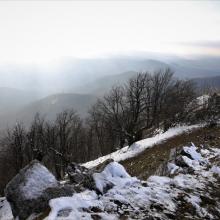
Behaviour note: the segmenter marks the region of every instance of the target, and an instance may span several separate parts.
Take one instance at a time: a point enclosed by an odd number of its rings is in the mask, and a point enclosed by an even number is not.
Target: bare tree
[[[34,118],[27,133],[27,141],[28,139],[27,148],[27,152],[29,157],[29,161],[34,160],[32,159],[37,159],[40,161],[42,161],[44,156],[47,154],[46,143],[45,124],[45,119],[42,117],[41,117],[39,113],[37,113]]]
[[[22,123],[17,122],[13,129],[12,130],[8,130],[6,135],[2,141],[4,143],[3,145],[8,149],[9,149],[12,155],[13,161],[13,165],[15,169],[17,172],[23,167],[25,163],[25,159],[26,155],[25,156],[26,142],[26,132]]]
[[[79,140],[79,135],[82,124],[81,120],[74,110],[64,110],[64,111],[58,114],[57,117],[55,124],[57,132],[57,143],[55,147],[53,149],[59,157],[59,161],[57,158],[57,161],[56,166],[60,166],[60,178],[64,175],[64,171],[68,164],[72,159],[76,159],[76,152],[78,149],[80,141]]]
[[[114,145],[118,144],[121,148],[126,142],[130,145],[143,138],[143,132],[147,133],[153,129],[151,128],[157,128],[166,121],[166,126],[171,126],[172,122],[170,121],[173,115],[183,111],[187,103],[192,99],[193,89],[189,81],[177,81],[173,79],[173,72],[169,69],[164,70],[157,71],[152,74],[148,73],[139,73],[134,77],[124,86],[113,87],[109,94],[105,96],[101,99],[93,106],[93,110],[90,114],[96,131],[99,142],[102,142],[101,145],[105,145],[103,142],[103,134],[109,134],[113,133],[115,140]],[[173,104],[174,96],[176,102],[181,102],[177,109]]]

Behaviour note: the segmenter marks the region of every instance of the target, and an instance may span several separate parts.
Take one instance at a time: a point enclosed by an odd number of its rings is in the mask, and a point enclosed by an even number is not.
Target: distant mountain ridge
[[[142,72],[146,71],[151,72],[169,67],[175,72],[175,77],[186,79],[191,79],[200,87],[210,85],[220,89],[220,58],[211,58],[185,59],[176,57],[166,58],[161,55],[153,58],[142,56],[137,57],[133,56],[127,56],[107,58],[89,59],[83,59],[69,60],[60,67],[50,71],[45,70],[42,72],[36,68],[29,67],[25,69],[13,67],[3,68],[0,65],[0,127],[4,127],[13,123],[17,120],[24,121],[28,123],[36,112],[40,112],[51,120],[54,119],[56,114],[66,108],[75,108],[83,118],[85,116],[90,105],[94,103],[97,97],[101,97],[110,90],[112,86],[116,85],[125,84],[129,79],[137,74],[137,72]],[[18,86],[18,88],[2,87],[4,85]]]
[[[213,76],[215,77],[210,77],[198,78],[194,78],[193,80],[197,85],[197,86],[201,88],[210,87],[218,89],[220,89],[220,76]]]
[[[45,96],[45,95],[57,93],[61,93],[62,91],[69,92],[94,81],[102,77],[109,75],[116,75],[123,72],[134,71],[143,71],[147,70],[151,71],[157,69],[166,67],[168,65],[163,62],[159,60],[155,60],[143,58],[127,57],[114,57],[112,58],[82,59],[76,59],[68,60],[62,63],[56,65],[50,69],[31,67],[26,68],[24,67],[8,66],[4,67],[0,66],[0,86],[14,87],[15,84],[18,88],[22,88],[28,90],[33,90]]]
[[[45,117],[45,119],[50,120],[55,120],[57,114],[67,109],[72,109],[76,110],[79,115],[83,118],[86,117],[88,109],[97,99],[96,97],[92,95],[80,94],[73,94],[70,93],[66,94],[54,94],[33,102],[25,106],[19,110],[0,116],[1,125],[0,126],[2,128],[7,126],[11,126],[17,122],[15,121],[20,121],[24,123],[24,125],[29,125],[33,118],[36,113],[40,113],[41,116]]]
[[[19,89],[3,87],[0,87],[0,115],[6,112],[8,112],[20,109],[22,107],[27,104],[36,100],[40,97],[39,95],[31,91],[19,90]]]
[[[173,69],[176,73],[176,76],[182,78],[192,78],[214,76],[220,75],[220,57],[214,58],[206,58],[188,59],[177,57],[167,58],[166,55],[154,56],[147,55],[139,56],[132,55],[134,56],[121,56],[105,58],[87,59],[69,59],[56,64],[50,68],[42,68],[34,66],[28,66],[28,67],[9,65],[11,66],[0,66],[0,87],[12,87],[21,88],[27,90],[32,90],[43,96],[56,93],[77,91],[80,88],[91,84],[101,78],[111,75],[116,75],[124,72],[128,72],[132,71],[136,72],[145,71],[152,71],[169,67]],[[79,91],[80,94],[84,91]]]
[[[130,72],[125,72],[120,74],[114,75],[110,75],[100,78],[95,81],[84,86],[83,86],[76,91],[78,91],[82,93],[91,94],[98,96],[101,96],[108,92],[112,87],[113,86],[121,85],[125,84],[128,80],[129,78],[133,77],[138,73],[134,71],[128,71]]]
[[[97,96],[101,96],[108,92],[112,87],[113,86],[122,85],[126,83],[130,78],[135,76],[138,72],[130,71],[129,72],[125,72],[117,75],[111,75],[103,77],[97,80],[96,81],[78,89],[78,92],[89,94],[92,94]],[[208,86],[220,89],[220,76],[215,76],[211,77],[191,78],[192,81],[195,82],[196,86],[199,88],[207,87]],[[176,76],[175,72],[173,76]]]

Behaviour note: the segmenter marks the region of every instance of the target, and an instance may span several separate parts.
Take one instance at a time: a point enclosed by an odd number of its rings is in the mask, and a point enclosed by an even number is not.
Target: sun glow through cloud
[[[1,30],[0,45],[0,63],[39,63],[62,59],[66,57],[78,57],[82,58],[125,53],[131,53],[135,51],[147,51],[165,53],[170,53],[180,55],[195,55],[199,54],[220,55],[219,51],[212,47],[208,48],[193,46],[192,42],[205,42],[220,41],[220,2],[210,2],[196,1],[192,2],[176,1],[107,1],[30,1],[32,2],[24,1],[2,1],[0,4],[0,26]]]

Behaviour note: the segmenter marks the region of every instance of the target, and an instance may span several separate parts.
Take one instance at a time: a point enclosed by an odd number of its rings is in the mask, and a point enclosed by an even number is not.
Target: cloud
[[[199,41],[197,42],[183,42],[177,43],[180,45],[187,46],[200,47],[207,48],[211,48],[215,49],[220,48],[220,41]]]

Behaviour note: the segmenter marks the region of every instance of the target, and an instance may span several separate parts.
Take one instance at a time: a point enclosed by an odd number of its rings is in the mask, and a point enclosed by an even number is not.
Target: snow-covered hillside
[[[132,219],[144,219],[148,218],[153,219],[180,219],[177,215],[187,202],[188,208],[194,210],[193,217],[188,209],[182,211],[186,219],[215,219],[220,215],[219,208],[220,203],[217,200],[215,204],[216,208],[214,211],[204,204],[204,200],[207,199],[214,202],[214,198],[210,196],[219,183],[220,171],[220,167],[216,163],[220,163],[220,150],[215,148],[206,149],[204,148],[199,151],[193,144],[182,149],[189,156],[182,156],[183,160],[182,167],[172,163],[168,164],[170,176],[151,176],[145,183],[134,177],[130,177],[121,165],[116,162],[110,163],[100,175],[96,177],[96,184],[102,188],[105,184],[105,180],[110,180],[115,186],[103,195],[98,195],[93,191],[88,190],[81,193],[76,194],[71,197],[66,197],[54,199],[49,202],[52,210],[46,220],[88,219],[96,219],[95,216],[101,219],[118,219],[123,216]],[[66,215],[62,214],[66,210]],[[209,192],[206,191],[209,186]],[[214,188],[212,184],[216,184]],[[56,216],[60,213],[60,217]]]
[[[43,214],[37,215],[34,213],[27,219],[32,220],[40,219],[49,220],[102,219],[150,219],[154,220],[159,219],[175,219],[179,220],[186,219],[220,219],[220,190],[220,149],[206,143],[196,147],[192,142],[190,145],[180,147],[173,158],[168,160],[165,165],[167,170],[164,176],[151,175],[145,182],[135,177],[130,176],[122,165],[117,162],[134,156],[140,153],[144,150],[175,136],[180,135],[185,132],[190,132],[194,129],[202,127],[202,125],[195,125],[193,126],[185,126],[173,128],[162,134],[138,142],[129,148],[128,147],[96,160],[87,163],[86,167],[93,167],[101,163],[107,159],[114,159],[115,161],[108,163],[101,172],[95,171],[92,176],[95,185],[95,189],[85,188],[79,192],[76,191],[72,196],[59,196],[49,201],[50,211],[46,210]],[[13,218],[9,204],[4,197],[0,201],[0,220],[12,220]],[[82,175],[87,172],[86,170]]]
[[[179,135],[185,132],[188,132],[192,130],[204,126],[200,124],[199,125],[183,126],[174,127],[163,133],[158,134],[155,136],[150,138],[144,139],[135,143],[131,146],[127,146],[119,150],[105,156],[101,157],[97,159],[83,164],[84,167],[90,168],[94,167],[102,163],[108,159],[113,159],[113,160],[118,162],[126,159],[131,158],[140,153],[146,149],[152,147],[156,144],[158,144],[168,139],[177,135]]]

